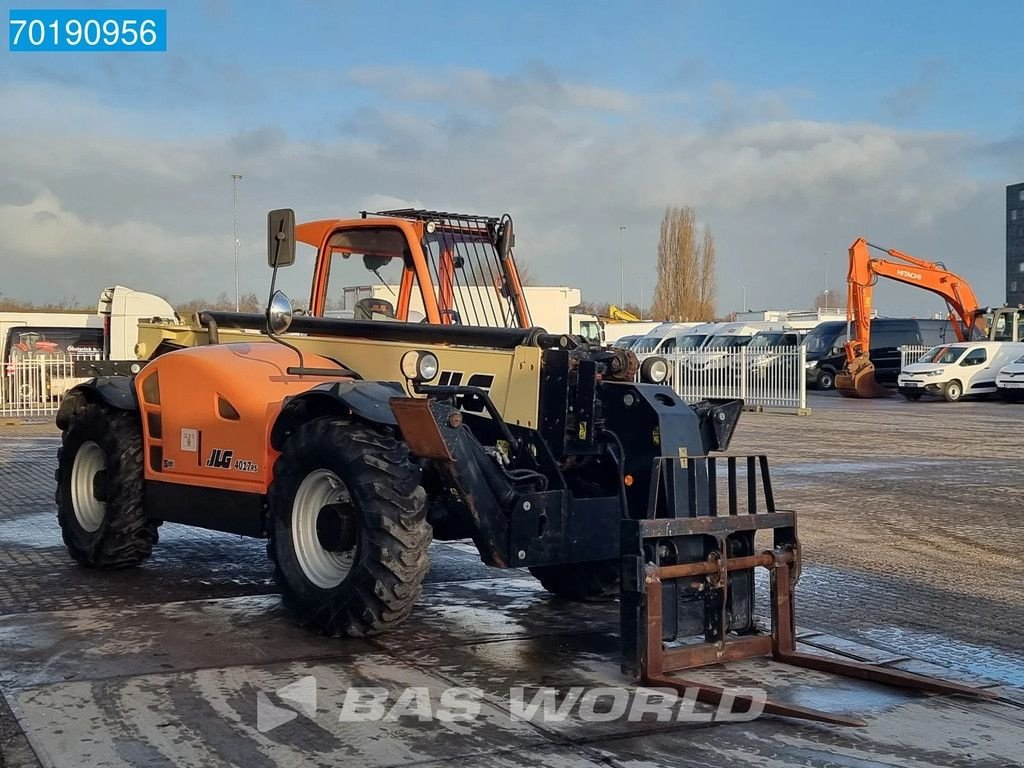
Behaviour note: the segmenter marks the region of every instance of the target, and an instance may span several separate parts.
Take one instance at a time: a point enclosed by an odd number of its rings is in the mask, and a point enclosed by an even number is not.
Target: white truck
[[[3,385],[0,389],[0,408],[12,410],[41,408],[82,379],[74,374],[75,363],[111,359],[134,360],[140,320],[176,318],[173,308],[163,298],[121,286],[114,286],[101,291],[96,313],[28,312],[0,312],[0,358],[3,362]]]
[[[960,342],[933,347],[916,362],[903,367],[897,379],[899,391],[907,400],[918,401],[925,395],[942,396],[947,402],[955,402],[966,396],[996,393],[997,389],[997,377],[1003,368],[1020,359],[1024,353],[1024,342],[975,341],[971,342]]]

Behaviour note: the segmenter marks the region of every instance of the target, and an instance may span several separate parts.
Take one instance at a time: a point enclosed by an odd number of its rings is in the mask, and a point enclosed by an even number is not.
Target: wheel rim
[[[318,469],[306,476],[299,486],[293,503],[291,527],[293,547],[300,567],[308,579],[315,585],[323,589],[332,589],[341,584],[351,571],[355,559],[356,547],[352,546],[345,552],[329,551],[323,544],[318,529],[321,513],[333,514],[324,508],[329,505],[348,504],[351,498],[347,488],[334,472],[326,469]]]
[[[106,503],[95,496],[97,475],[106,469],[105,455],[99,445],[92,441],[87,441],[80,446],[75,456],[71,477],[71,500],[77,522],[87,533],[94,533],[102,524],[106,511]]]
[[[951,384],[948,389],[948,392],[951,398],[955,400],[959,398],[960,394],[961,394],[959,386],[955,384]]]

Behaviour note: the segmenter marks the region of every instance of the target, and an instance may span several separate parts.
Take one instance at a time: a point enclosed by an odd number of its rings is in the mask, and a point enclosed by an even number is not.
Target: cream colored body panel
[[[366,379],[401,383],[409,395],[415,396],[410,382],[404,379],[400,367],[401,357],[411,349],[433,352],[438,358],[441,374],[430,384],[437,384],[446,373],[462,373],[460,384],[467,384],[472,376],[481,374],[494,376],[488,393],[506,422],[534,429],[538,427],[541,350],[537,347],[523,346],[508,350],[406,342],[391,342],[372,339],[324,337],[288,333],[285,338],[300,349],[337,360]],[[140,323],[137,357],[147,360],[162,340],[187,347],[209,344],[209,334],[203,329],[173,324]],[[257,332],[220,328],[218,332],[220,343],[271,341],[266,335]]]

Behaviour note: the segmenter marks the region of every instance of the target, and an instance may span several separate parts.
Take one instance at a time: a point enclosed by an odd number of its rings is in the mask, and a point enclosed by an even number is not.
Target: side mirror
[[[512,220],[507,214],[503,219],[498,235],[497,248],[499,257],[503,260],[507,259],[510,255],[511,251],[515,244],[515,239]]]
[[[272,334],[277,334],[284,333],[291,324],[293,316],[293,308],[290,300],[283,291],[275,291],[271,298],[267,308],[267,324],[269,329]]]
[[[273,268],[290,266],[294,263],[296,250],[294,233],[295,225],[295,215],[293,209],[279,209],[268,212],[268,265]]]

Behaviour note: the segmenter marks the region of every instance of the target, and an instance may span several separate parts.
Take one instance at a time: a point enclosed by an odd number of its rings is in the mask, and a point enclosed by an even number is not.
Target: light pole
[[[620,272],[620,290],[619,307],[622,308],[624,301],[624,278],[623,255],[622,234],[626,229],[626,225],[619,225],[618,229]]]
[[[232,173],[233,201],[234,246],[233,244],[234,258],[235,305],[235,311],[238,312],[240,307],[239,292],[238,253],[239,247],[238,224],[238,216],[237,212],[238,204],[238,182],[243,178],[241,173]]]
[[[828,309],[829,282],[829,267],[830,251],[826,250],[824,253],[825,267],[825,284],[824,288],[825,306],[826,313]]]

